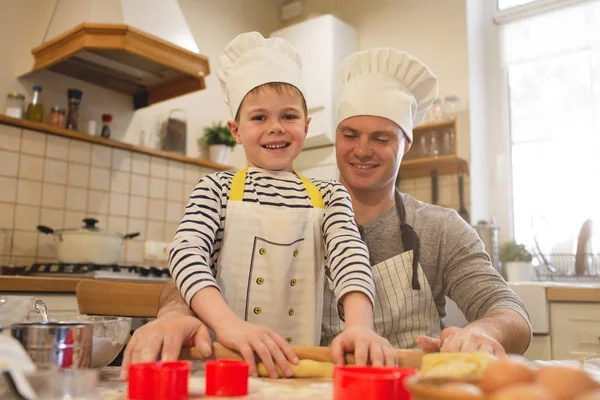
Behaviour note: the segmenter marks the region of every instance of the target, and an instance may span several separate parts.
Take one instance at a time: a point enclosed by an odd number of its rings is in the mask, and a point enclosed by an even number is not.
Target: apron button
[[[254,311],[255,314],[260,314],[262,311],[260,307],[255,307],[253,311]]]
[[[295,286],[297,284],[297,280],[296,279],[292,279],[290,282],[290,283],[291,286]]]
[[[294,309],[292,308],[290,308],[288,312],[288,313],[290,316],[294,315]]]
[[[266,253],[266,249],[264,248],[260,248],[259,250],[259,254],[261,255],[265,255]]]
[[[264,283],[264,279],[262,278],[258,278],[256,281],[256,282],[258,285],[262,285]]]
[[[300,252],[296,249],[295,251],[294,249],[293,256],[296,257],[297,257],[299,253]]]
[[[291,337],[287,337],[285,340],[289,343],[293,342],[292,341],[292,338]]]

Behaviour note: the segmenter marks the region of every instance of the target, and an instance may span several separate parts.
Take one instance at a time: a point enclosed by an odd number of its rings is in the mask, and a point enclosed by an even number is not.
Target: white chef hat
[[[344,60],[339,72],[338,115],[337,124],[350,117],[364,115],[378,116],[391,120],[400,126],[411,142],[413,138],[412,131],[423,119],[429,107],[437,95],[438,86],[436,77],[425,64],[410,54],[391,48],[364,50],[353,54]]]
[[[231,111],[232,117],[236,115],[245,96],[253,89],[264,84],[278,82],[290,84],[298,89],[306,99],[302,78],[302,63],[300,55],[290,43],[280,38],[264,38],[259,32],[247,32],[239,35],[228,44],[219,59],[220,63],[220,69],[217,73],[227,103]]]

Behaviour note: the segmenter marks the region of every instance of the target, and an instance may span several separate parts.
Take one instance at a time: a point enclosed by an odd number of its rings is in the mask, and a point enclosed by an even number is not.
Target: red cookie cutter
[[[205,363],[206,375],[206,396],[246,396],[248,393],[248,381],[249,365],[245,361],[235,360],[220,359],[215,361],[208,361]]]

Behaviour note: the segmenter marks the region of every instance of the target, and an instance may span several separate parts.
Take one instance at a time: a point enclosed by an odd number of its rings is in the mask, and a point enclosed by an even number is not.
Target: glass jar
[[[5,115],[9,117],[21,119],[23,117],[24,109],[24,103],[25,97],[23,94],[15,92],[9,92],[7,96],[5,108]]]
[[[459,96],[455,95],[449,95],[444,98],[443,111],[443,120],[451,120],[456,119],[458,113],[461,107],[460,100]]]
[[[66,126],[66,110],[59,107],[59,106],[55,106],[51,108],[50,120],[50,124],[57,127],[61,128],[65,128]]]
[[[428,114],[428,123],[433,123],[437,122],[442,121],[443,118],[442,113],[442,103],[441,99],[437,98],[433,101]]]

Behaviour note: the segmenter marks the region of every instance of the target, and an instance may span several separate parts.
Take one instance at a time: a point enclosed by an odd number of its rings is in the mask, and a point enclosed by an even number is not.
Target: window
[[[596,231],[600,226],[600,0],[590,0],[503,24],[500,30],[503,62],[508,75],[512,169],[513,213],[515,240],[531,245],[535,234],[543,243],[545,252],[570,252],[583,222],[590,217],[596,221]],[[515,0],[498,0],[499,7],[524,2]],[[554,245],[563,242],[559,249]]]
[[[499,0],[497,1],[498,5],[498,10],[503,10],[514,7],[534,2],[535,0]]]

